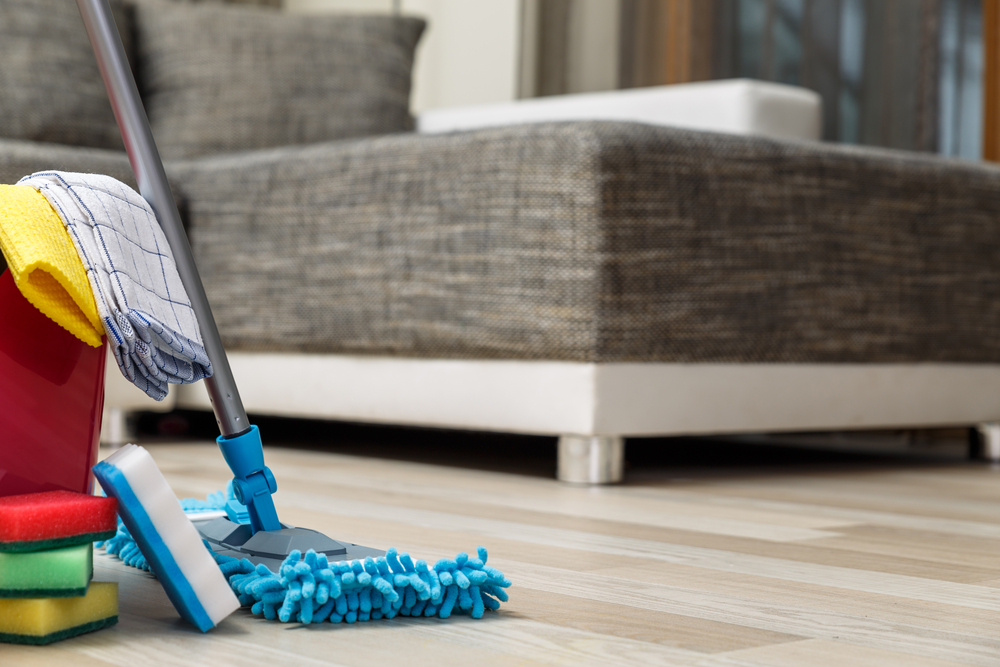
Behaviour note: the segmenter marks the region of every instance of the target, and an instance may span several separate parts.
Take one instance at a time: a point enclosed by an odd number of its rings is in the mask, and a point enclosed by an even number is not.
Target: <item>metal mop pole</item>
[[[172,250],[179,275],[187,292],[200,327],[206,351],[213,368],[213,376],[204,380],[222,436],[218,441],[224,456],[235,474],[234,489],[238,499],[248,506],[254,530],[275,530],[281,528],[269,494],[276,490],[276,483],[264,464],[258,431],[250,425],[202,283],[143,107],[107,0],[76,0],[97,60],[141,195],[151,206]]]

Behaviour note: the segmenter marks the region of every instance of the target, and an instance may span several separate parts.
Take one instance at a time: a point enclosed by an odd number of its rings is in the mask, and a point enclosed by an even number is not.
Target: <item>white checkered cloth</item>
[[[152,210],[144,199],[128,186],[110,177],[101,175],[50,171],[35,173],[18,181],[39,191],[60,215],[85,266],[100,316],[122,374],[153,399],[161,400],[166,396],[168,383],[186,385],[212,375],[212,367],[204,348],[198,323],[178,274],[170,248]]]

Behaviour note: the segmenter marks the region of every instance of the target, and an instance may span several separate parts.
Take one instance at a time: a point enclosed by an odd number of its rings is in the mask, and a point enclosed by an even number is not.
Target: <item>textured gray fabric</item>
[[[113,177],[135,188],[135,179],[125,153],[101,149],[79,148],[43,143],[0,139],[0,184],[14,184],[23,177],[39,171],[56,169],[66,171],[89,173],[102,173]]]
[[[85,173],[105,174],[119,180],[134,189],[138,189],[126,153],[101,149],[71,147],[45,143],[0,139],[0,184],[14,184],[23,177],[39,171],[58,170]],[[186,224],[185,203],[176,184],[171,180],[170,185],[172,193],[180,211],[182,220]]]
[[[0,111],[0,137],[102,148],[124,148],[77,5],[70,0],[0,0]],[[131,51],[131,33],[127,16],[119,2],[114,2],[112,6],[127,53]]]
[[[131,5],[148,4],[159,4],[171,2],[182,4],[224,4],[251,5],[275,7],[282,7],[285,3],[281,0],[127,0]]]
[[[413,128],[408,104],[414,51],[425,23],[421,20],[386,16],[314,16],[288,15],[268,9],[193,5],[153,4],[136,6],[136,35],[144,101],[156,140],[164,158],[185,157],[403,131]]]
[[[194,250],[225,342],[231,349],[404,355],[420,357],[692,362],[1000,362],[1000,271],[1000,169],[902,153],[699,133],[632,124],[595,122],[521,126],[439,136],[401,135],[176,163],[170,170],[189,202]]]

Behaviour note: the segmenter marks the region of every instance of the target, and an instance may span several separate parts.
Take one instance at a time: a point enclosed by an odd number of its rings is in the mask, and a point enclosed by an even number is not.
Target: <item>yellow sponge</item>
[[[7,260],[8,267],[20,292],[40,311],[84,342],[95,347],[100,347],[103,330],[92,291],[84,267],[62,220],[41,193],[28,186],[0,185],[0,248]]]
[[[0,642],[32,644],[45,644],[115,624],[118,619],[118,583],[91,582],[86,595],[81,597],[0,599]]]

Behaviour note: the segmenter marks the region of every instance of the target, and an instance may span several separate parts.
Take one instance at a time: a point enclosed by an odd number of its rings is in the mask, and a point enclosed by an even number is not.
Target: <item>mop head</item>
[[[252,613],[270,620],[305,623],[348,623],[400,616],[448,618],[454,612],[468,613],[472,618],[481,618],[486,609],[497,610],[501,601],[509,600],[505,589],[512,584],[500,571],[486,565],[487,550],[479,546],[477,559],[460,552],[454,559],[441,559],[432,567],[422,560],[414,562],[408,554],[389,549],[385,557],[329,563],[324,554],[292,552],[275,574],[264,566],[218,554],[213,554],[242,605],[250,607]]]
[[[413,561],[409,555],[390,548],[384,557],[329,563],[325,554],[292,552],[275,573],[262,564],[256,566],[246,559],[237,559],[210,551],[241,605],[269,620],[306,623],[367,621],[400,616],[418,616],[447,618],[454,613],[467,613],[473,618],[481,618],[487,609],[495,610],[509,598],[505,590],[512,584],[500,571],[487,565],[487,549],[479,547],[476,558],[462,552],[453,559],[441,559],[432,567],[422,560]],[[111,539],[97,543],[130,566],[149,571],[149,565],[125,524],[120,521],[117,532]],[[232,494],[219,491],[208,496],[207,500],[187,499],[178,502],[188,516],[223,507]]]

